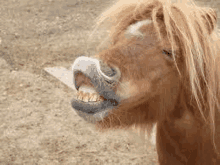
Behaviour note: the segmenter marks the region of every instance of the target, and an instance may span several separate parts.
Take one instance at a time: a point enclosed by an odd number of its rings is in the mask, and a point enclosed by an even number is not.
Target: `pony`
[[[220,164],[219,150],[220,148],[220,116],[219,112],[220,108],[219,104],[220,98],[220,69],[219,34],[217,26],[217,16],[215,11],[210,8],[199,7],[192,0],[178,0],[174,1],[168,0],[120,0],[107,10],[101,14],[97,22],[97,26],[107,22],[109,29],[107,40],[109,40],[108,44],[105,49],[101,50],[93,57],[89,57],[83,56],[76,59],[73,64],[72,68],[74,75],[73,83],[78,91],[77,97],[72,100],[72,106],[80,116],[87,115],[85,118],[89,120],[88,116],[93,118],[98,130],[103,131],[111,129],[127,129],[134,125],[138,125],[143,129],[150,131],[156,122],[156,146],[160,165],[208,165]]]

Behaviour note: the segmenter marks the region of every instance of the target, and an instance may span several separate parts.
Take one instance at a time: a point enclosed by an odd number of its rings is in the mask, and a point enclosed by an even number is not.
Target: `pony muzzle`
[[[85,119],[90,122],[98,121],[104,119],[102,118],[108,115],[108,111],[112,109],[120,103],[120,99],[115,93],[114,89],[118,82],[121,76],[120,70],[116,67],[110,67],[106,65],[97,59],[83,56],[81,56],[75,60],[72,66],[73,76],[73,83],[77,91],[77,97],[72,99],[71,103],[73,108],[75,109],[79,116],[83,117]],[[78,77],[81,76],[81,78]]]

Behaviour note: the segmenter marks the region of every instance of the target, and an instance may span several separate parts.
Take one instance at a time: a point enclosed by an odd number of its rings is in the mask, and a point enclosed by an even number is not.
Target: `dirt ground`
[[[44,67],[61,66],[69,68],[76,57],[83,55],[93,55],[98,42],[103,38],[100,34],[94,40],[87,40],[94,27],[94,19],[113,2],[109,0],[8,0],[10,1],[0,0],[0,165],[52,165],[61,164],[65,165],[110,164],[135,164],[140,165],[144,164],[151,165],[157,164],[157,158],[155,146],[151,144],[140,135],[131,131],[111,131],[104,134],[96,131],[93,125],[83,120],[75,113],[70,105],[70,100],[74,96],[75,92],[43,71]],[[220,2],[214,1],[208,2],[199,1],[200,4],[213,6],[220,9]]]

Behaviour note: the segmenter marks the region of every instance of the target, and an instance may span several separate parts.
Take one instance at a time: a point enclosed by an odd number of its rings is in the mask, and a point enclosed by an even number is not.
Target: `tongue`
[[[97,93],[93,87],[85,86],[87,85],[83,85],[79,87],[79,91],[81,91],[87,93]]]

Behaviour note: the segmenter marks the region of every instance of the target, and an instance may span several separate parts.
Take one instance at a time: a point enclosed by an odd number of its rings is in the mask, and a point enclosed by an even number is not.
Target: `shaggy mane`
[[[211,129],[213,136],[215,131],[215,114],[218,109],[219,111],[220,79],[220,68],[218,67],[220,59],[217,45],[218,43],[218,34],[217,27],[214,26],[217,20],[216,12],[212,11],[207,14],[206,11],[212,9],[208,9],[196,6],[193,1],[185,0],[178,0],[173,3],[169,0],[120,0],[109,9],[102,13],[97,21],[97,26],[106,21],[111,23],[111,26],[109,38],[113,44],[117,41],[117,36],[125,30],[130,25],[138,21],[147,19],[151,19],[153,22],[158,35],[162,42],[161,31],[162,31],[159,20],[160,20],[164,23],[167,36],[172,47],[173,53],[177,44],[181,50],[180,57],[174,55],[174,59],[177,69],[179,70],[176,59],[181,57],[182,62],[185,67],[186,73],[179,73],[185,88],[190,92],[188,96],[193,104],[193,108],[198,110],[200,117],[204,119]]]

